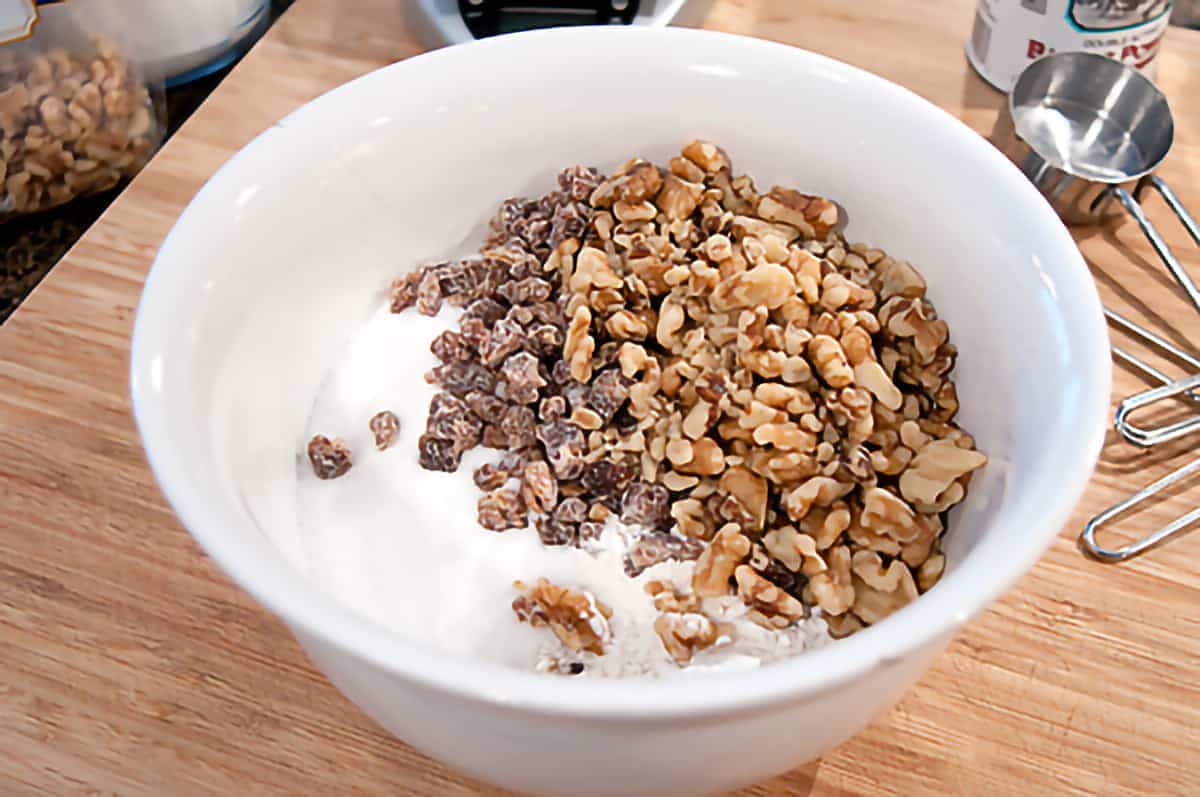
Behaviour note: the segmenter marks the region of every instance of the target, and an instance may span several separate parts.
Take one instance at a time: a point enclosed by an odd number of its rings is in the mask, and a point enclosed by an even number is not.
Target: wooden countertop
[[[412,752],[362,716],[305,660],[281,623],[254,604],[203,556],[166,507],[147,468],[130,414],[127,384],[129,335],[142,281],[161,240],[194,192],[223,161],[276,119],[334,85],[419,51],[397,0],[299,0],[0,331],[0,750],[0,791],[8,795],[361,794],[460,795],[496,793]],[[1090,489],[1054,548],[1003,601],[973,621],[901,704],[826,758],[742,795],[897,795],[1200,794],[1200,535],[1193,534],[1125,565],[1103,566],[1081,557],[1074,540],[1087,517],[1190,457],[1187,439],[1167,451],[1139,452],[1113,439]],[[974,13],[971,0],[808,0],[716,0],[705,26],[793,43],[865,67],[917,91],[986,133],[1001,97],[970,72],[961,50]],[[1107,303],[1184,341],[1200,339],[1200,318],[1186,305],[1131,223],[1078,234]],[[1171,30],[1158,73],[1176,114],[1176,147],[1161,171],[1188,205],[1200,211],[1200,33]],[[1167,500],[1129,519],[1128,534],[1154,527],[1196,505],[1198,484],[1187,484]],[[1151,211],[1194,275],[1200,273],[1200,253],[1156,202]],[[1114,395],[1124,396],[1145,386],[1133,375],[1118,368]]]

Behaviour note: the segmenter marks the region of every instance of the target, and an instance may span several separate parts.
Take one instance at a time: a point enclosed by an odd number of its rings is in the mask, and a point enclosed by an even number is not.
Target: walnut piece
[[[758,615],[754,618],[767,627],[784,628],[805,616],[805,607],[800,601],[760,575],[747,565],[741,565],[734,571],[739,595],[750,609]]]
[[[907,469],[900,475],[899,488],[902,496],[910,502],[931,504],[957,479],[987,463],[987,457],[978,451],[962,448],[948,438],[929,443],[920,449]]]
[[[548,627],[563,644],[574,652],[585,651],[602,656],[606,644],[612,639],[609,621],[613,611],[588,592],[556,585],[541,577],[532,588],[519,581],[513,585],[521,594],[513,601],[512,607],[519,620],[535,627]]]
[[[749,555],[751,546],[750,540],[741,533],[737,525],[730,523],[721,528],[698,559],[693,573],[692,588],[695,594],[702,597],[713,597],[729,594],[729,581],[738,565]]]
[[[713,646],[719,641],[721,634],[717,624],[702,614],[689,612],[681,614],[677,613],[661,613],[655,620],[654,629],[671,658],[682,667],[690,664],[695,653],[699,650]]]
[[[827,570],[810,577],[809,585],[815,601],[826,615],[839,615],[850,609],[855,602],[855,586],[852,579],[850,550],[844,546],[837,546],[830,549],[826,555]]]

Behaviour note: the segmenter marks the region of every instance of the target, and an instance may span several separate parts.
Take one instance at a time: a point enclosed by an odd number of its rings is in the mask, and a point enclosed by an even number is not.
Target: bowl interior
[[[317,593],[302,579],[306,548],[296,532],[296,472],[304,427],[318,383],[355,328],[379,305],[389,280],[423,260],[473,251],[494,206],[508,195],[545,192],[559,167],[581,162],[609,170],[634,154],[662,163],[693,136],[719,143],[762,190],[776,183],[831,197],[848,210],[848,235],[914,263],[927,279],[932,299],[960,350],[956,374],[962,408],[960,421],[991,459],[952,518],[948,575],[930,594],[875,628],[807,657],[804,670],[781,665],[780,689],[880,660],[960,622],[1006,588],[1047,546],[1079,494],[1098,452],[1109,385],[1106,340],[1094,289],[1071,239],[1045,202],[985,140],[905,90],[839,63],[780,45],[692,30],[581,30],[524,34],[441,51],[368,75],[284,119],[231,161],[196,198],[164,245],[145,289],[134,340],[133,389],[138,419],[155,472],[184,523],[226,570],[283,618],[372,657],[387,654],[400,670],[438,661],[436,653],[391,637]],[[444,662],[434,677],[453,680],[481,664]],[[542,683],[537,694],[553,696],[562,685]]]

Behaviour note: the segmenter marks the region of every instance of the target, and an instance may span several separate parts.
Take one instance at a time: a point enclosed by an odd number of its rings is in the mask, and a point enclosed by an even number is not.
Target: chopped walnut
[[[932,503],[958,478],[986,464],[987,458],[978,451],[961,448],[951,440],[943,439],[928,443],[918,451],[908,468],[900,475],[899,488],[902,495],[911,502]]]
[[[598,655],[604,654],[604,646],[612,639],[608,620],[612,614],[611,609],[594,598],[591,593],[553,584],[542,577],[531,588],[519,581],[513,584],[520,594],[511,605],[519,620],[535,627],[548,627],[563,644],[574,652],[585,651]]]
[[[827,567],[819,554],[816,541],[808,535],[801,533],[793,526],[782,526],[767,533],[763,539],[763,544],[768,552],[780,563],[793,572],[801,572],[810,577],[824,571]]]
[[[692,584],[693,590],[697,595],[704,597],[713,597],[727,594],[729,590],[729,581],[738,565],[749,555],[751,547],[750,540],[742,534],[736,524],[726,524],[716,535],[700,555],[695,568]]]
[[[844,546],[835,546],[829,550],[826,556],[827,569],[813,576],[808,583],[816,603],[827,615],[839,615],[850,609],[855,600],[855,587],[852,579],[850,550]]]
[[[740,565],[735,572],[739,595],[750,609],[755,612],[762,625],[774,628],[783,628],[805,616],[805,609],[803,603],[757,573],[747,565]]]
[[[646,593],[651,596],[655,606],[660,612],[682,613],[699,612],[701,602],[698,596],[686,590],[680,591],[672,582],[665,580],[653,580],[647,582],[644,588]]]
[[[889,615],[917,598],[918,592],[911,571],[902,563],[894,561],[885,572],[881,566],[876,566],[878,554],[860,552],[865,555],[875,557],[854,571],[853,580],[855,598],[852,611],[863,623],[872,624],[882,621]],[[863,577],[860,572],[868,577]]]
[[[725,471],[720,480],[720,490],[733,497],[746,514],[746,529],[753,531],[760,531],[765,523],[769,490],[766,479],[741,466],[736,466]]]
[[[442,363],[427,377],[444,391],[418,444],[423,467],[454,471],[465,450],[480,444],[521,454],[519,464],[480,467],[474,477],[486,494],[479,507],[493,528],[524,526],[530,513],[543,544],[594,548],[610,514],[639,527],[625,564],[631,576],[667,558],[696,559],[691,599],[741,597],[757,620],[773,628],[819,605],[836,635],[847,634],[886,615],[915,589],[929,589],[943,570],[941,513],[964,498],[972,472],[986,461],[953,420],[960,404],[950,373],[958,353],[913,267],[838,233],[839,209],[829,200],[778,186],[760,195],[749,177],[735,173],[728,155],[712,143],[692,140],[665,170],[636,157],[608,177],[581,167],[563,170],[556,190],[538,199],[507,199],[494,216],[480,257],[424,266],[393,285],[391,309],[436,312],[443,303],[464,308],[458,330],[443,332],[430,348]],[[662,612],[676,616],[689,614],[676,597],[662,593]],[[41,103],[49,125],[64,121],[56,103]],[[49,152],[37,168],[52,172],[65,166]],[[519,492],[505,487],[510,476],[521,481]]]
[[[667,652],[678,665],[683,666],[690,664],[696,651],[710,647],[717,643],[721,635],[718,625],[704,615],[696,613],[665,613],[659,615],[654,624],[654,628]]]

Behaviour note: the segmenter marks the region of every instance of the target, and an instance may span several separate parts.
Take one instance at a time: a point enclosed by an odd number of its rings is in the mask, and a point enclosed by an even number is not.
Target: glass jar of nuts
[[[95,33],[96,28],[70,5],[40,7],[32,23],[32,32],[23,39],[0,44],[0,221],[57,206],[77,197],[109,189],[134,174],[144,165],[160,142],[162,125],[151,88],[117,37]]]

